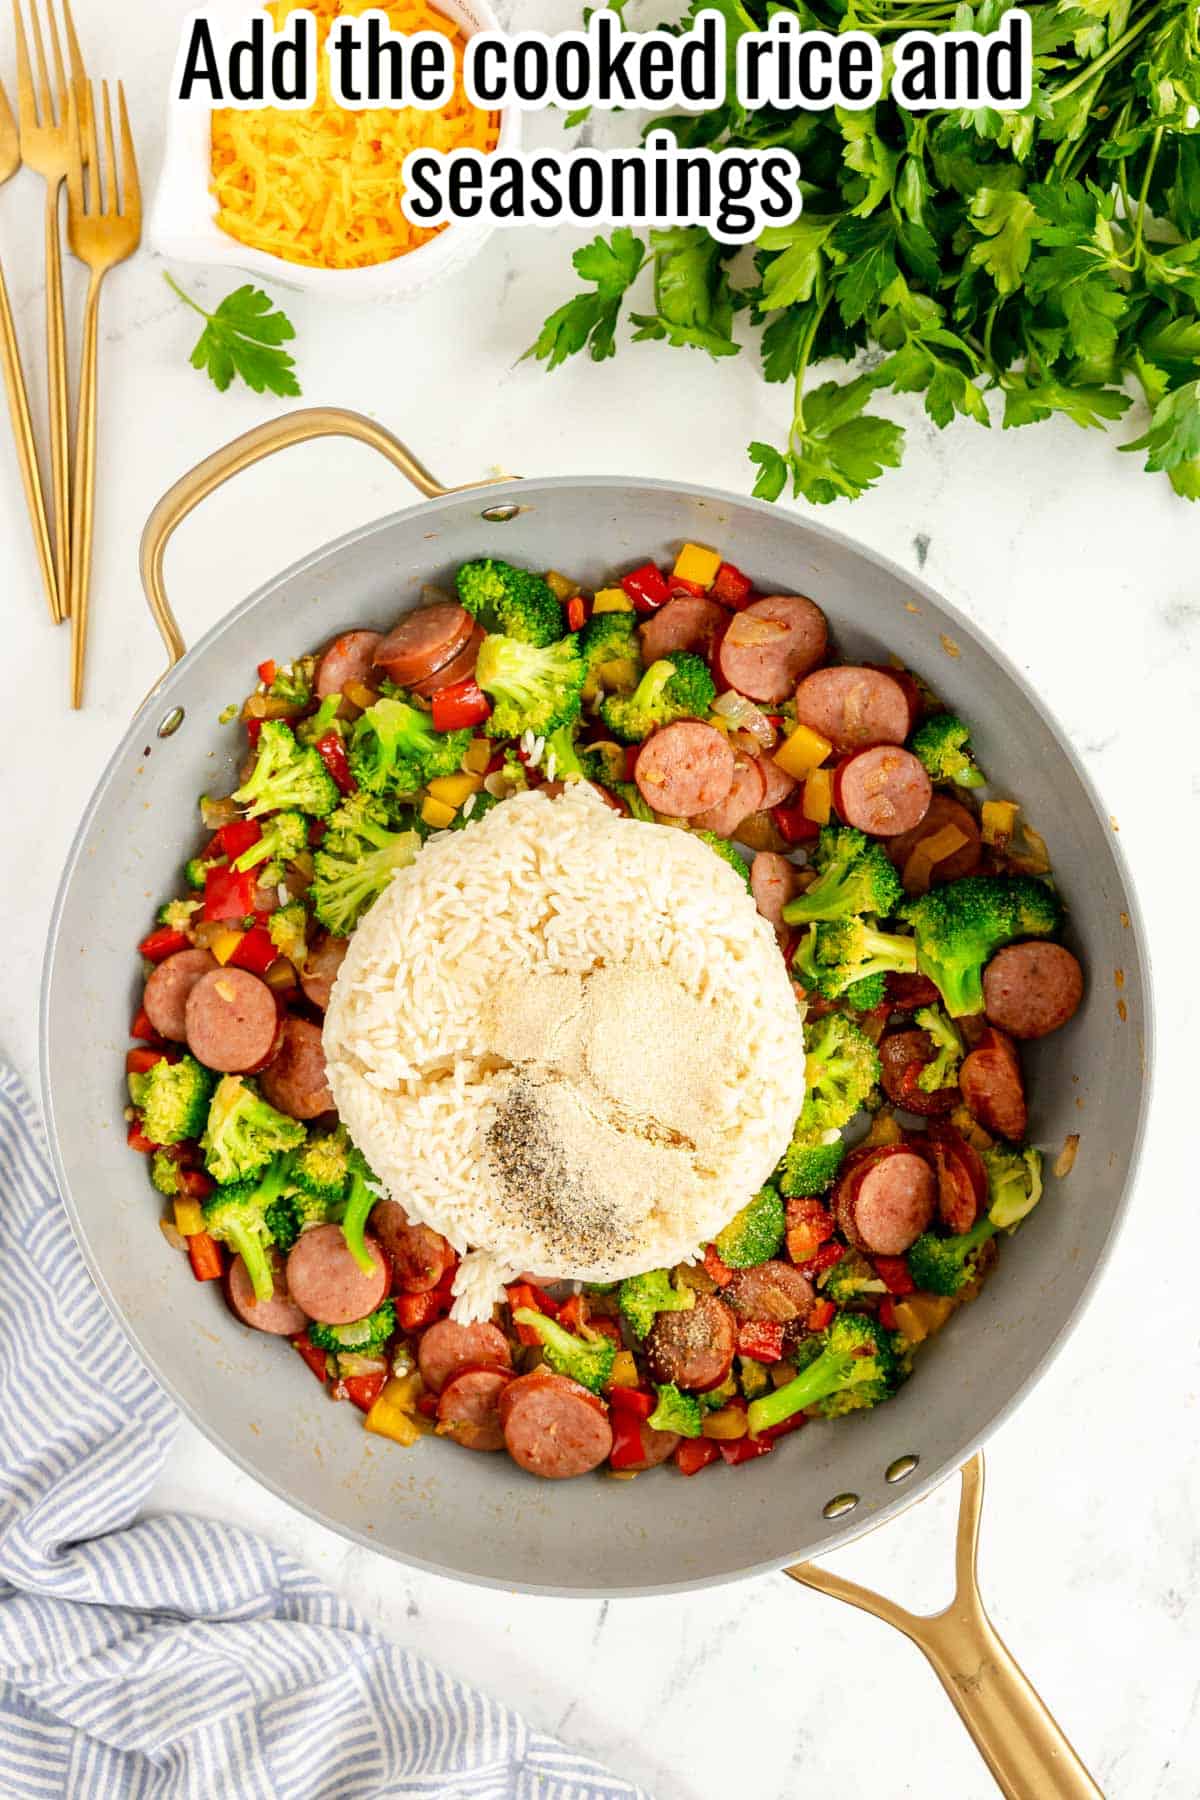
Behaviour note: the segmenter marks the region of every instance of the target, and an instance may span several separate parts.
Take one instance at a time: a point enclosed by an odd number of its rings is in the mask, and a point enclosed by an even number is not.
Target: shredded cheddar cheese
[[[324,45],[335,17],[360,14],[381,0],[309,0],[318,30],[318,97],[308,109],[215,110],[212,118],[211,189],[218,203],[217,224],[239,242],[291,262],[334,269],[360,268],[391,260],[424,244],[445,227],[423,228],[410,223],[401,210],[403,160],[415,148],[494,150],[498,135],[498,115],[470,106],[462,87],[463,36],[457,26],[420,0],[395,0],[381,5],[392,31],[438,30],[453,43],[457,76],[454,97],[442,110],[397,109],[345,110],[332,103]],[[274,0],[266,7],[278,26],[296,9],[289,0]]]

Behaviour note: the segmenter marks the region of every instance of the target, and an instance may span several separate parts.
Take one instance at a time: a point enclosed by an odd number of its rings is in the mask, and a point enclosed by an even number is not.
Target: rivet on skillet
[[[830,1499],[822,1509],[822,1516],[828,1520],[836,1519],[849,1513],[858,1505],[860,1496],[853,1493],[842,1493]]]
[[[522,509],[518,503],[506,503],[483,509],[480,517],[487,522],[509,522],[517,516]]]
[[[157,736],[161,739],[169,738],[176,733],[184,721],[185,711],[184,707],[176,706],[166,713],[157,727]]]
[[[907,1478],[918,1467],[919,1459],[918,1455],[908,1454],[895,1459],[888,1466],[885,1472],[885,1479],[888,1483],[895,1484]]]

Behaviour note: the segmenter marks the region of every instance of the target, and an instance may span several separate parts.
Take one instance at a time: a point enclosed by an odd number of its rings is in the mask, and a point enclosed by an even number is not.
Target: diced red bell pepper
[[[415,1294],[401,1293],[395,1297],[397,1319],[402,1329],[410,1332],[419,1330],[430,1324],[449,1308],[450,1299],[440,1287],[429,1291]]]
[[[705,1247],[703,1266],[705,1270],[718,1287],[725,1287],[732,1281],[734,1272],[719,1255],[714,1246],[710,1243]]]
[[[368,1412],[378,1397],[388,1378],[386,1369],[377,1372],[344,1377],[343,1383],[347,1397],[364,1413]]]
[[[163,1046],[163,1041],[152,1025],[144,1006],[139,1006],[131,1023],[130,1033],[132,1037],[157,1048]]]
[[[797,1265],[806,1276],[813,1279],[836,1264],[847,1254],[846,1245],[838,1243],[831,1243],[825,1245],[802,1263]]]
[[[598,1314],[589,1318],[587,1330],[593,1333],[598,1332],[609,1337],[617,1344],[618,1348],[622,1347],[624,1342],[619,1323],[616,1319],[604,1314]]]
[[[609,1459],[611,1467],[616,1470],[628,1469],[645,1463],[645,1448],[642,1436],[642,1421],[634,1412],[625,1411],[610,1414],[613,1443]]]
[[[764,1434],[756,1437],[747,1436],[737,1439],[720,1441],[718,1445],[719,1454],[727,1465],[735,1466],[770,1452],[774,1446],[774,1437]]]
[[[506,1296],[511,1310],[515,1312],[520,1307],[542,1312],[552,1318],[560,1311],[555,1302],[539,1288],[530,1282],[522,1281],[506,1287]],[[515,1328],[519,1342],[530,1346],[539,1344],[541,1340],[534,1328],[518,1323]]]
[[[807,1414],[801,1411],[794,1414],[789,1418],[759,1434],[759,1438],[773,1444],[779,1438],[800,1429],[809,1422]]]
[[[279,952],[265,926],[259,924],[244,933],[236,948],[228,958],[228,964],[244,969],[261,977],[274,961],[278,959]]]
[[[189,1199],[204,1200],[214,1191],[215,1183],[204,1171],[197,1169],[180,1168],[177,1177],[180,1191]]]
[[[814,1332],[825,1329],[833,1319],[836,1309],[832,1301],[822,1297],[814,1301],[807,1318],[806,1324],[809,1331]]]
[[[256,749],[265,719],[253,716],[248,716],[243,721],[249,746],[252,749]]]
[[[202,1282],[221,1278],[224,1272],[224,1261],[221,1246],[206,1232],[200,1232],[190,1236],[185,1240],[195,1280]]]
[[[276,662],[272,659],[267,659],[257,665],[257,672],[259,680],[265,685],[269,687],[275,679],[276,673]]]
[[[717,1460],[722,1452],[716,1441],[701,1437],[683,1439],[674,1451],[674,1462],[683,1476],[693,1476]]]
[[[588,1314],[588,1306],[586,1296],[581,1293],[571,1295],[559,1308],[559,1321],[566,1329],[576,1332],[589,1323]]]
[[[142,1130],[141,1125],[141,1115],[136,1115],[129,1125],[127,1132],[127,1146],[142,1154],[150,1154],[161,1147],[148,1138]]]
[[[753,588],[753,583],[739,568],[727,562],[721,562],[710,589],[711,597],[733,610],[739,610],[746,605]]]
[[[330,776],[341,793],[349,794],[357,790],[357,783],[351,771],[343,739],[337,732],[331,730],[316,741],[315,747]]]
[[[633,602],[637,611],[647,613],[657,610],[670,596],[669,584],[658,567],[651,562],[646,562],[624,576],[621,580],[622,589]]]
[[[157,1063],[165,1059],[165,1051],[146,1047],[138,1047],[127,1050],[125,1064],[127,1074],[138,1074],[145,1073]]]
[[[764,1363],[770,1363],[782,1360],[784,1349],[784,1327],[780,1321],[752,1320],[741,1320],[738,1325],[737,1344],[739,1354]]]
[[[819,837],[820,826],[806,817],[803,811],[803,802],[801,798],[794,801],[771,808],[771,816],[784,839],[790,844],[813,842]]]
[[[448,732],[475,726],[489,719],[492,710],[490,702],[472,676],[435,691],[431,698],[432,722],[436,730]]]
[[[876,1273],[885,1284],[890,1294],[901,1297],[913,1293],[917,1287],[909,1271],[906,1259],[902,1256],[877,1256],[871,1258]]]
[[[239,872],[227,864],[210,864],[205,870],[204,915],[205,921],[235,921],[248,917],[254,912],[257,875],[255,869]]]
[[[169,926],[161,926],[146,936],[138,946],[139,953],[148,960],[158,963],[181,950],[189,947],[190,941],[185,933]]]
[[[890,1295],[880,1302],[878,1317],[880,1323],[886,1330],[893,1331],[899,1330],[894,1299]]]
[[[325,1385],[327,1377],[327,1364],[326,1353],[312,1344],[306,1330],[293,1337],[290,1341],[314,1375]]]
[[[655,1396],[642,1390],[618,1385],[607,1389],[606,1396],[614,1411],[635,1415],[638,1419],[647,1419],[655,1409],[656,1403]]]
[[[588,618],[588,605],[582,595],[572,596],[567,602],[566,609],[567,624],[569,632],[577,632],[582,629]]]
[[[438,1415],[439,1395],[427,1392],[419,1395],[416,1401],[416,1409],[425,1418],[436,1419]]]
[[[793,1262],[800,1264],[813,1257],[824,1243],[831,1238],[835,1229],[835,1219],[816,1198],[789,1199],[786,1212],[787,1228],[786,1242],[789,1255]]]
[[[261,828],[257,820],[239,819],[218,828],[213,839],[220,851],[231,863],[258,842],[261,837]]]
[[[669,580],[669,592],[672,597],[706,597],[709,591],[701,584],[686,578],[679,577],[673,574]]]

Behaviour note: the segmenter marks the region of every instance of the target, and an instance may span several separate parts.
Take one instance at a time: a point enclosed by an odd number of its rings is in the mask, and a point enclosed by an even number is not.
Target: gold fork
[[[100,154],[96,128],[96,110],[90,82],[82,117],[72,92],[69,105],[71,156],[68,174],[68,239],[72,253],[89,267],[90,277],[84,320],[73,478],[73,505],[70,553],[71,705],[77,709],[82,703],[93,526],[96,434],[98,321],[100,289],[108,270],[134,253],[141,236],[141,199],[136,159],[122,83],[117,84],[121,150],[119,176],[108,83],[101,85],[105,155]]]
[[[27,394],[14,323],[2,266],[0,266],[0,350],[18,460],[38,558],[52,618],[56,623],[63,617],[59,602],[53,554]],[[17,128],[4,87],[0,82],[0,185],[4,185],[20,166]]]
[[[46,18],[54,70],[53,97],[37,0],[30,0],[30,15],[37,66],[36,88],[19,0],[12,0],[17,56],[21,159],[46,180],[45,251],[48,386],[56,584],[59,618],[64,616],[69,603],[69,547],[70,539],[68,386],[60,236],[60,192],[67,174],[69,157],[68,86],[52,0],[46,0]],[[62,0],[74,86],[82,115],[88,104],[85,70],[67,0]]]

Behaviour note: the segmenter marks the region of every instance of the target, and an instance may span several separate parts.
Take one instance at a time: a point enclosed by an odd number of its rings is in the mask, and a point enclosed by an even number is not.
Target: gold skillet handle
[[[956,1548],[956,1587],[951,1605],[936,1615],[915,1615],[879,1594],[804,1562],[783,1571],[794,1580],[871,1613],[904,1633],[928,1659],[1007,1800],[1103,1800],[1102,1792],[992,1626],[978,1589],[977,1552],[984,1479],[982,1454],[976,1454],[963,1468]]]
[[[143,529],[139,557],[141,579],[149,607],[167,649],[170,668],[182,658],[186,647],[166,594],[163,573],[164,550],[175,529],[198,505],[228,480],[261,460],[291,446],[326,436],[348,437],[363,443],[383,454],[425,498],[433,498],[464,489],[446,487],[389,431],[364,415],[337,408],[300,409],[256,427],[209,456],[176,482],[158,502]],[[493,485],[486,481],[464,484],[465,489]]]

